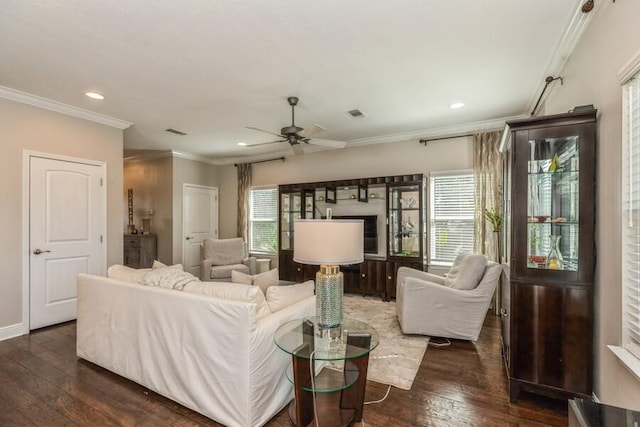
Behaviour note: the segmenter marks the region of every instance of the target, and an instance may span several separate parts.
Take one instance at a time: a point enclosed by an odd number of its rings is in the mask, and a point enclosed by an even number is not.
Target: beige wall
[[[173,235],[173,196],[172,187],[173,165],[171,156],[143,161],[131,161],[125,162],[122,195],[123,193],[123,229],[126,233],[126,226],[128,222],[127,189],[133,189],[134,222],[137,229],[141,229],[143,216],[151,218],[151,232],[157,235],[157,258],[164,263],[172,263],[173,257],[172,253]],[[148,214],[148,210],[153,210],[153,215]]]
[[[398,142],[311,153],[295,156],[288,156],[284,162],[276,161],[254,164],[252,168],[252,186],[273,185],[291,183],[320,181],[420,173],[427,174],[433,171],[471,169],[473,156],[471,137],[453,139],[429,142],[426,147],[417,141]],[[237,195],[236,168],[231,165],[220,168],[220,215],[221,237],[236,237]]]
[[[607,348],[607,344],[619,345],[621,336],[621,175],[622,163],[621,140],[621,87],[616,73],[640,50],[640,25],[636,22],[640,16],[640,1],[615,2],[599,2],[600,8],[562,73],[564,85],[555,87],[545,107],[545,112],[549,114],[565,112],[577,105],[592,104],[599,110],[597,161],[597,246],[598,260],[596,270],[597,300],[596,311],[595,392],[599,399],[606,403],[640,410],[640,382],[627,371]]]
[[[173,228],[174,232],[173,237],[173,263],[181,263],[183,243],[182,236],[182,219],[183,197],[183,184],[190,184],[214,187],[218,187],[218,167],[207,163],[177,157],[173,157]]]
[[[0,226],[2,238],[0,242],[0,322],[0,328],[21,323],[22,319],[22,285],[23,253],[29,249],[22,247],[22,229],[25,219],[22,210],[22,166],[23,150],[29,150],[105,162],[107,166],[107,265],[122,261],[122,170],[123,134],[122,130],[4,99],[0,99],[0,139],[3,151],[0,170],[0,193],[2,197],[2,208],[0,212]]]
[[[141,225],[141,217],[148,216],[146,212],[152,208],[154,212],[151,223],[152,232],[158,236],[158,259],[167,264],[182,263],[182,210],[183,184],[191,184],[217,187],[217,166],[206,163],[172,156],[168,153],[166,157],[146,160],[136,160],[125,162],[123,195],[125,203],[123,229],[128,222],[126,201],[128,188],[133,188],[134,200],[134,223],[138,229]]]

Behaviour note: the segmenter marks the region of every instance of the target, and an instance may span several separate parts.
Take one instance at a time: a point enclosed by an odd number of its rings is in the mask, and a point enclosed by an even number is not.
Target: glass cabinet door
[[[570,137],[529,140],[527,207],[527,267],[537,269],[578,271],[579,225],[579,136],[568,136]]]
[[[314,219],[315,197],[315,190],[303,190],[304,206],[304,219]]]
[[[280,208],[281,215],[280,220],[280,250],[289,250],[293,249],[293,226],[295,220],[301,218],[301,195],[298,193],[281,193]]]
[[[417,183],[416,185],[398,186],[390,186],[388,196],[389,210],[388,214],[389,228],[388,242],[389,250],[388,256],[411,257],[421,257],[421,219],[420,210],[421,202],[420,198],[421,192],[420,187]]]

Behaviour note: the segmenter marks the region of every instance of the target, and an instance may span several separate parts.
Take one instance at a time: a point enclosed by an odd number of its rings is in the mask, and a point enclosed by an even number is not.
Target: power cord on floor
[[[378,400],[364,402],[364,405],[377,404],[382,402],[387,398],[389,394],[391,389],[391,385],[389,385],[385,394],[384,397]]]
[[[440,338],[445,341],[439,342],[435,342],[435,339],[434,341],[433,338],[429,341],[429,345],[436,347],[443,347],[451,345],[451,341],[447,338]]]

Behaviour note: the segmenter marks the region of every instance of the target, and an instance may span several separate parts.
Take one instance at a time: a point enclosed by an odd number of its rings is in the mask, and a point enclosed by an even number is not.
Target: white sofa
[[[315,297],[309,297],[256,320],[256,304],[225,299],[127,282],[104,277],[80,274],[78,278],[77,347],[78,356],[127,378],[227,426],[259,426],[264,424],[285,406],[292,398],[292,386],[285,376],[291,358],[274,344],[274,334],[277,328],[287,321],[313,315],[315,311]]]

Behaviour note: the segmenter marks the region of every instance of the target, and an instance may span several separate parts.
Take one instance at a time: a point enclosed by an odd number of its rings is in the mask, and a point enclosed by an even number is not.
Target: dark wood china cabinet
[[[561,399],[576,397],[591,399],[593,378],[594,273],[596,261],[595,235],[595,196],[596,110],[587,109],[564,114],[510,121],[510,143],[507,148],[507,185],[511,187],[505,190],[505,234],[509,236],[506,242],[505,260],[508,265],[508,292],[502,297],[504,322],[503,351],[509,374],[510,400],[516,402],[522,390]]]

